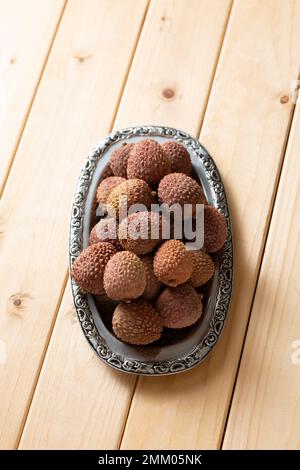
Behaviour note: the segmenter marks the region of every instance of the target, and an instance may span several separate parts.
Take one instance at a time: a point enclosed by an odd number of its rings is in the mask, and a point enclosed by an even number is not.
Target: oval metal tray
[[[113,304],[101,303],[101,296],[84,295],[71,276],[71,284],[75,307],[83,332],[95,352],[108,365],[123,372],[148,375],[167,375],[185,371],[199,364],[210,353],[217,342],[223,329],[229,306],[232,288],[233,266],[233,254],[231,221],[224,188],[218,171],[212,158],[198,140],[183,131],[167,127],[153,126],[141,126],[128,128],[111,133],[91,151],[81,172],[74,197],[71,216],[69,253],[70,267],[82,250],[88,246],[89,234],[93,221],[95,195],[98,183],[108,163],[111,153],[124,140],[136,141],[150,137],[161,142],[174,139],[182,143],[191,155],[193,171],[200,181],[209,204],[218,208],[226,218],[228,226],[228,236],[223,250],[215,255],[216,272],[205,296],[206,302],[202,318],[193,326],[176,332],[166,331],[162,339],[151,345],[140,347],[132,346],[119,341],[113,334],[110,326]]]

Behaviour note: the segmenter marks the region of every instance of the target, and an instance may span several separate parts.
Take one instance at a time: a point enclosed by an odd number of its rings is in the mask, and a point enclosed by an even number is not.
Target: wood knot
[[[77,323],[78,318],[77,315],[76,311],[73,305],[70,305],[70,309],[66,311],[66,317],[71,318],[69,319],[73,322],[71,323]]]
[[[171,88],[166,88],[162,91],[162,95],[165,99],[170,100],[174,98],[175,96],[175,91]]]
[[[9,62],[10,62],[11,65],[15,64],[17,61],[17,59],[13,57],[14,58],[11,58]]]
[[[163,21],[163,23],[166,19],[167,18],[163,15],[162,17],[161,15],[161,21]]]
[[[75,61],[79,64],[84,63],[87,59],[91,58],[91,54],[76,54],[74,57]]]
[[[29,294],[20,292],[15,294],[11,295],[9,299],[8,312],[12,315],[19,317],[22,317],[26,307],[26,301],[32,297]]]
[[[290,98],[286,95],[283,95],[280,99],[280,103],[283,104],[284,104],[288,103],[289,99]]]

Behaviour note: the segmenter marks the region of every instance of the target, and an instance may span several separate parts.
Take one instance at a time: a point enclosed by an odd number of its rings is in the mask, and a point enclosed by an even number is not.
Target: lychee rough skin
[[[188,327],[198,321],[202,314],[202,307],[201,294],[198,294],[194,288],[189,284],[183,284],[174,288],[168,287],[161,293],[156,302],[156,308],[162,319],[164,327],[175,329]]]
[[[90,233],[89,242],[90,245],[102,241],[108,242],[115,246],[118,251],[124,250],[123,249],[118,240],[117,235],[117,225],[115,220],[111,218],[103,218],[93,227]]]
[[[144,255],[151,252],[157,245],[160,241],[161,235],[161,222],[159,213],[142,211],[143,212],[134,213],[130,215],[120,223],[118,231],[118,236],[121,244],[124,249],[132,252],[138,255]]]
[[[76,282],[80,287],[83,293],[100,294],[104,292],[103,285],[103,276],[105,267],[111,257],[116,254],[117,250],[114,246],[107,242],[100,242],[91,245],[83,251],[81,253],[74,262],[71,269],[73,277]]]
[[[120,303],[116,308],[113,315],[112,322],[113,330],[116,336],[121,340],[127,343],[137,345],[145,345],[154,342],[160,338],[162,330],[162,322],[160,317],[152,305],[144,300],[140,299],[129,303]]]
[[[156,297],[160,291],[162,284],[155,275],[154,273],[153,266],[153,256],[149,255],[141,258],[142,263],[143,262],[146,273],[146,287],[142,296],[142,297],[148,301],[153,301]]]
[[[205,205],[204,210],[204,250],[208,252],[215,252],[221,249],[224,245],[227,238],[227,224],[224,215],[219,212],[216,208],[211,206]]]
[[[134,204],[143,204],[147,210],[150,208],[153,199],[150,187],[146,182],[140,179],[129,179],[124,182],[116,187],[110,194],[107,201],[108,211],[114,213],[118,218],[121,212],[122,214],[122,209],[128,209]],[[126,214],[127,217],[127,211]]]
[[[142,295],[146,286],[146,274],[144,266],[142,262],[137,255],[128,251],[122,251],[115,254],[109,261],[106,266],[104,274],[104,288],[107,295],[114,300],[128,300],[135,299]]]
[[[111,176],[102,180],[97,189],[97,200],[98,204],[106,204],[109,196],[112,190],[122,183],[126,181],[125,179],[120,177],[115,176]]]
[[[171,172],[179,173],[183,173],[187,175],[190,175],[192,169],[192,165],[190,155],[186,148],[181,144],[175,141],[169,141],[163,144],[162,143],[162,148],[168,156],[170,161],[171,167]]]
[[[193,214],[195,214],[195,204],[205,204],[206,200],[202,189],[196,181],[190,177],[182,173],[171,173],[163,178],[160,182],[158,188],[158,195],[160,202],[170,206],[174,204],[179,204],[183,208],[185,204],[189,204],[193,205]]]
[[[166,175],[171,172],[171,167],[169,159],[158,142],[154,140],[148,139],[136,144],[127,161],[127,178],[138,178],[147,182],[150,186],[154,186]]]
[[[189,281],[193,287],[199,287],[209,281],[214,274],[215,268],[212,258],[208,254],[201,250],[197,250],[193,251],[191,249],[191,253],[193,261],[193,271],[191,277]]]
[[[193,267],[192,257],[190,253],[182,242],[178,240],[168,240],[159,247],[155,255],[153,264],[154,272],[158,279],[166,285],[174,287],[186,282],[190,277],[192,273]]]
[[[126,142],[123,143],[123,144],[112,153],[110,160],[110,166],[114,175],[117,176],[122,177],[126,179],[127,175],[127,162],[130,154],[134,147],[134,144],[130,144]]]

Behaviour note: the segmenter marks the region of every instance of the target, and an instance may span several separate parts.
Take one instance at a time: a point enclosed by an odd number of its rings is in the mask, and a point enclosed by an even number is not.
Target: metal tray
[[[171,128],[158,126],[138,126],[112,132],[91,151],[81,172],[74,197],[71,216],[69,254],[70,267],[82,250],[87,247],[90,229],[93,222],[94,203],[97,186],[112,152],[124,140],[133,142],[150,137],[161,142],[174,139],[182,143],[187,149],[191,156],[194,174],[200,181],[209,204],[218,208],[226,218],[228,226],[228,236],[223,250],[215,255],[216,271],[214,277],[205,293],[205,308],[201,319],[191,327],[177,331],[167,330],[160,341],[147,346],[131,346],[120,341],[114,336],[110,327],[113,303],[101,303],[101,296],[83,295],[71,275],[71,284],[75,307],[84,335],[100,359],[113,368],[129,373],[148,375],[168,375],[188,370],[200,363],[212,350],[216,344],[224,327],[231,298],[233,270],[233,254],[231,221],[224,188],[218,171],[212,158],[198,140],[183,131]]]

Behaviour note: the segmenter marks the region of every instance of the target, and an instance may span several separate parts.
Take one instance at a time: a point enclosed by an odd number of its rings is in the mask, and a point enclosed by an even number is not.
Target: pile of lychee
[[[83,292],[98,295],[102,295],[118,303],[112,315],[112,329],[117,338],[127,343],[141,345],[152,343],[160,338],[164,328],[177,329],[189,327],[199,320],[203,310],[201,289],[214,275],[215,265],[211,254],[221,250],[227,238],[227,226],[225,217],[215,208],[208,205],[202,187],[191,175],[192,169],[190,154],[184,146],[176,141],[167,141],[161,144],[151,138],[133,143],[123,143],[112,153],[106,177],[99,184],[96,196],[97,204],[101,205],[105,204],[108,215],[100,219],[90,232],[89,246],[77,257],[72,266],[72,276]],[[204,204],[204,244],[201,250],[188,250],[183,240],[175,239],[163,239],[161,231],[161,217],[159,213],[150,211],[152,203],[163,203],[167,205]],[[137,227],[157,225],[158,238],[131,238],[127,228],[131,222]],[[128,207],[134,204],[142,204],[148,209],[133,213],[120,220],[120,206],[125,199]],[[113,209],[114,217],[110,216],[109,208]]]

